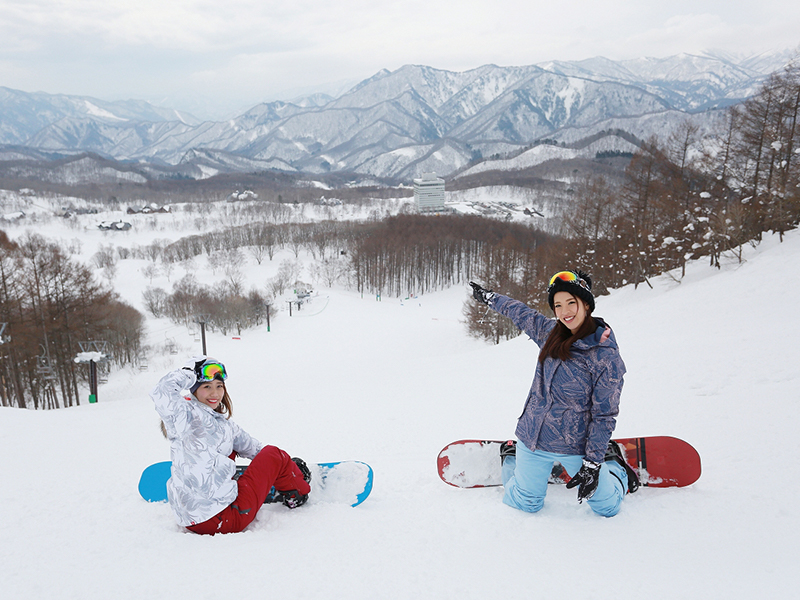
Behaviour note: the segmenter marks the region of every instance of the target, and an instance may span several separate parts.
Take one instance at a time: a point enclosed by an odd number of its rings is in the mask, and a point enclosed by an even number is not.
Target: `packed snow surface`
[[[146,504],[137,493],[138,476],[148,464],[170,458],[148,393],[160,377],[200,351],[200,343],[182,327],[149,317],[149,340],[154,349],[145,369],[116,370],[99,390],[99,402],[51,412],[0,408],[2,467],[0,538],[0,594],[4,600],[56,599],[225,598],[358,599],[526,598],[647,599],[788,598],[796,595],[796,561],[800,552],[798,452],[800,361],[798,316],[800,235],[793,230],[781,244],[774,235],[717,270],[702,262],[690,265],[682,281],[666,276],[598,298],[596,313],[612,325],[628,368],[615,437],[670,435],[690,441],[703,457],[703,475],[690,488],[644,489],[627,497],[620,513],[612,519],[598,517],[565,486],[551,486],[542,512],[526,514],[501,504],[502,488],[456,489],[438,480],[435,457],[446,444],[460,438],[499,439],[511,438],[532,378],[538,348],[524,336],[494,345],[467,337],[460,312],[469,295],[467,285],[403,300],[362,295],[339,287],[318,289],[301,311],[276,315],[270,327],[230,335],[207,333],[208,353],[226,363],[235,420],[255,437],[311,462],[361,459],[375,468],[374,492],[362,506],[317,502],[291,511],[282,506],[265,506],[245,533],[212,537],[194,536],[176,525],[168,504]],[[140,273],[145,261],[120,261],[114,284],[122,296],[138,307],[148,279]],[[261,285],[286,255],[247,270],[248,281]],[[172,355],[157,343],[172,339],[180,353]],[[87,228],[84,252],[91,254],[91,233]],[[211,277],[198,258],[195,272]],[[172,287],[162,274],[152,284]]]

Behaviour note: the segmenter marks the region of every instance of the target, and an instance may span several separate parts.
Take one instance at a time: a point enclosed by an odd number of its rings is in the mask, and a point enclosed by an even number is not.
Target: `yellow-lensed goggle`
[[[573,271],[561,271],[553,275],[548,284],[548,291],[554,284],[558,280],[579,285],[585,289],[590,291],[588,284]]]

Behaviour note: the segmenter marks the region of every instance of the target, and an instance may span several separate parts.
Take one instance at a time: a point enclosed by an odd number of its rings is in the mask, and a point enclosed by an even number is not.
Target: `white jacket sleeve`
[[[150,393],[151,398],[159,415],[164,423],[168,438],[173,439],[182,435],[188,429],[190,406],[181,392],[190,388],[196,381],[196,375],[188,369],[177,369],[164,376]]]
[[[252,460],[262,448],[262,444],[255,438],[251,436],[234,422],[229,421],[234,431],[233,448],[237,453],[241,457]]]

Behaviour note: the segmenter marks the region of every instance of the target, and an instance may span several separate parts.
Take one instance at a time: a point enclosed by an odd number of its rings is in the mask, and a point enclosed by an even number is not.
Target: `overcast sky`
[[[394,70],[406,64],[419,64],[462,72],[485,64],[526,65],[551,60],[578,60],[598,56],[619,59],[701,52],[710,48],[742,55],[800,47],[800,3],[795,0],[569,0],[563,3],[552,0],[163,0],[0,0],[0,86],[23,90],[91,96],[108,100],[136,98],[192,111],[205,118],[226,116],[264,101],[290,98],[312,90],[330,91],[364,79],[384,68]]]

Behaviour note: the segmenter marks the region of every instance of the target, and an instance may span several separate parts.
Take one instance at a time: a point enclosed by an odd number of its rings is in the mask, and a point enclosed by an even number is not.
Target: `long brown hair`
[[[537,360],[542,364],[547,357],[555,358],[566,361],[571,357],[570,348],[574,342],[587,336],[595,332],[597,328],[597,323],[587,308],[587,314],[582,324],[574,333],[565,325],[561,321],[557,321],[556,325],[551,332],[541,349]],[[576,297],[579,302],[584,301]]]
[[[225,391],[222,399],[219,406],[214,410],[219,413],[226,415],[226,419],[230,419],[232,415],[232,401],[225,385],[223,381],[223,384]]]
[[[226,415],[226,419],[230,419],[232,415],[232,400],[223,381],[224,393],[219,405],[213,411]],[[164,437],[167,438],[166,428],[162,420],[160,422],[160,428]]]

